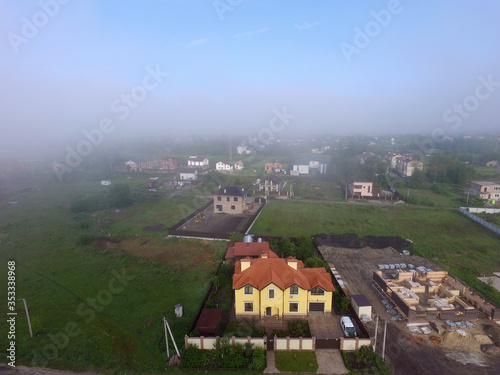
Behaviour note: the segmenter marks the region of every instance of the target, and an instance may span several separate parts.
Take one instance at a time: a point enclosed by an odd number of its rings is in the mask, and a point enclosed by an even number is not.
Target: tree
[[[133,200],[130,187],[127,183],[119,183],[118,184],[112,185],[108,193],[108,200],[111,207],[124,207],[132,204]]]

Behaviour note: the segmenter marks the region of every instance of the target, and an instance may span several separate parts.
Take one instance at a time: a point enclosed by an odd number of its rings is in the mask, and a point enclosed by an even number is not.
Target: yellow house
[[[332,312],[332,295],[334,288],[330,276],[324,268],[305,268],[303,262],[291,257],[285,259],[279,258],[274,252],[270,251],[256,259],[247,258],[237,261],[235,265],[235,273],[233,277],[233,288],[235,292],[235,316],[275,316],[284,317],[305,316],[312,312]]]

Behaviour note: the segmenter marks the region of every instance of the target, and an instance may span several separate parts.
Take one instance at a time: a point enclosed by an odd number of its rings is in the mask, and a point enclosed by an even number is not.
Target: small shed
[[[351,303],[355,311],[359,318],[361,318],[364,314],[371,318],[372,312],[372,305],[364,294],[360,294],[356,295],[351,296]]]
[[[209,335],[215,336],[217,331],[218,331],[222,314],[222,309],[210,308],[204,308],[201,313],[195,327],[203,335]]]

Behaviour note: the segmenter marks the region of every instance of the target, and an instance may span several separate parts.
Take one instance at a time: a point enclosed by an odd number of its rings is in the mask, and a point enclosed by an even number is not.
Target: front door
[[[272,307],[266,307],[266,316],[271,316],[272,314]]]

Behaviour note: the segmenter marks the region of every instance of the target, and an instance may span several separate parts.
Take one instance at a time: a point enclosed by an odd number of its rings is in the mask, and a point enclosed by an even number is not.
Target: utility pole
[[[386,319],[384,326],[384,332],[383,341],[382,354],[382,358],[385,362],[385,351],[386,335],[387,325],[387,321]]]
[[[168,361],[170,358],[169,349],[168,338],[166,322],[166,318],[164,317],[163,319],[164,323],[165,339],[166,343],[167,359]]]
[[[373,350],[375,354],[376,351],[376,345],[378,330],[378,325],[379,317],[377,314],[376,319],[375,334],[374,339]]]
[[[33,337],[31,323],[30,324],[30,319],[27,305],[26,301],[27,300],[23,298],[19,298],[18,300],[22,300],[24,304],[25,309],[27,317],[28,324],[30,333],[30,337]]]

